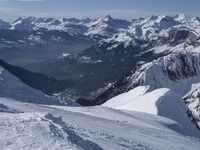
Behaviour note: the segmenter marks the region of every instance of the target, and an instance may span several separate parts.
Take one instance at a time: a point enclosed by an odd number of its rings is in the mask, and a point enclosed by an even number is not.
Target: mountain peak
[[[188,17],[188,16],[182,13],[177,15],[176,14],[176,18],[175,16],[176,20],[181,21],[185,21]]]
[[[106,16],[102,19],[107,22],[108,21],[113,20],[113,18],[109,15]]]
[[[154,21],[158,19],[158,16],[152,15],[146,20],[153,21]]]

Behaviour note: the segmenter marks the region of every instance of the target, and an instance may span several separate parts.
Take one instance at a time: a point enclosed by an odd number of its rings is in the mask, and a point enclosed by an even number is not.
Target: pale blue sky
[[[108,14],[112,15],[114,17],[131,19],[136,18],[140,16],[148,16],[154,14],[154,15],[161,14],[172,14],[183,13],[191,15],[200,16],[200,0],[0,0],[0,19],[12,20],[19,16],[49,16],[61,18],[64,17],[76,17],[80,18],[91,17],[95,17],[104,16]]]

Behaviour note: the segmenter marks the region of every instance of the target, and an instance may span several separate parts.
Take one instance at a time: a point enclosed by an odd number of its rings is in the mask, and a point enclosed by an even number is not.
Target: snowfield
[[[9,113],[4,111],[0,113],[0,149],[25,149],[33,150],[38,149],[70,149],[74,150],[77,149],[94,150],[110,149],[108,150],[126,149],[151,150],[157,149],[166,150],[173,149],[180,150],[184,149],[191,150],[198,150],[200,145],[200,140],[197,138],[184,135],[184,129],[176,122],[166,118],[144,113],[124,111],[110,109],[101,106],[97,107],[88,107],[84,108],[80,107],[56,106],[45,106],[20,102],[13,100],[4,98],[0,98],[0,106],[10,111],[12,107],[13,111]]]

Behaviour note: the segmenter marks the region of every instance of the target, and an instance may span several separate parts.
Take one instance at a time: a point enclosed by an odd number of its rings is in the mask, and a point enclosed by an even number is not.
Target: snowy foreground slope
[[[20,102],[4,98],[0,98],[0,133],[0,149],[52,149],[79,149],[92,150],[111,149],[115,150],[120,149],[139,149],[146,150],[159,149],[163,150],[176,149],[198,150],[200,145],[200,139],[183,135],[183,128],[176,122],[159,116],[136,112],[121,111],[103,107],[102,106],[98,107],[83,108],[79,107],[55,106],[44,106]]]

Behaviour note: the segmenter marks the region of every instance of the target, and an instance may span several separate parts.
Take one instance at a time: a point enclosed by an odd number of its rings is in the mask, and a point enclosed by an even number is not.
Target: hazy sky
[[[12,20],[19,16],[49,16],[61,18],[64,17],[77,17],[81,18],[90,17],[95,17],[104,16],[108,14],[112,15],[114,17],[131,19],[136,18],[140,16],[148,16],[154,14],[154,15],[161,14],[172,14],[183,13],[191,15],[200,16],[200,0],[0,0],[0,19]]]

